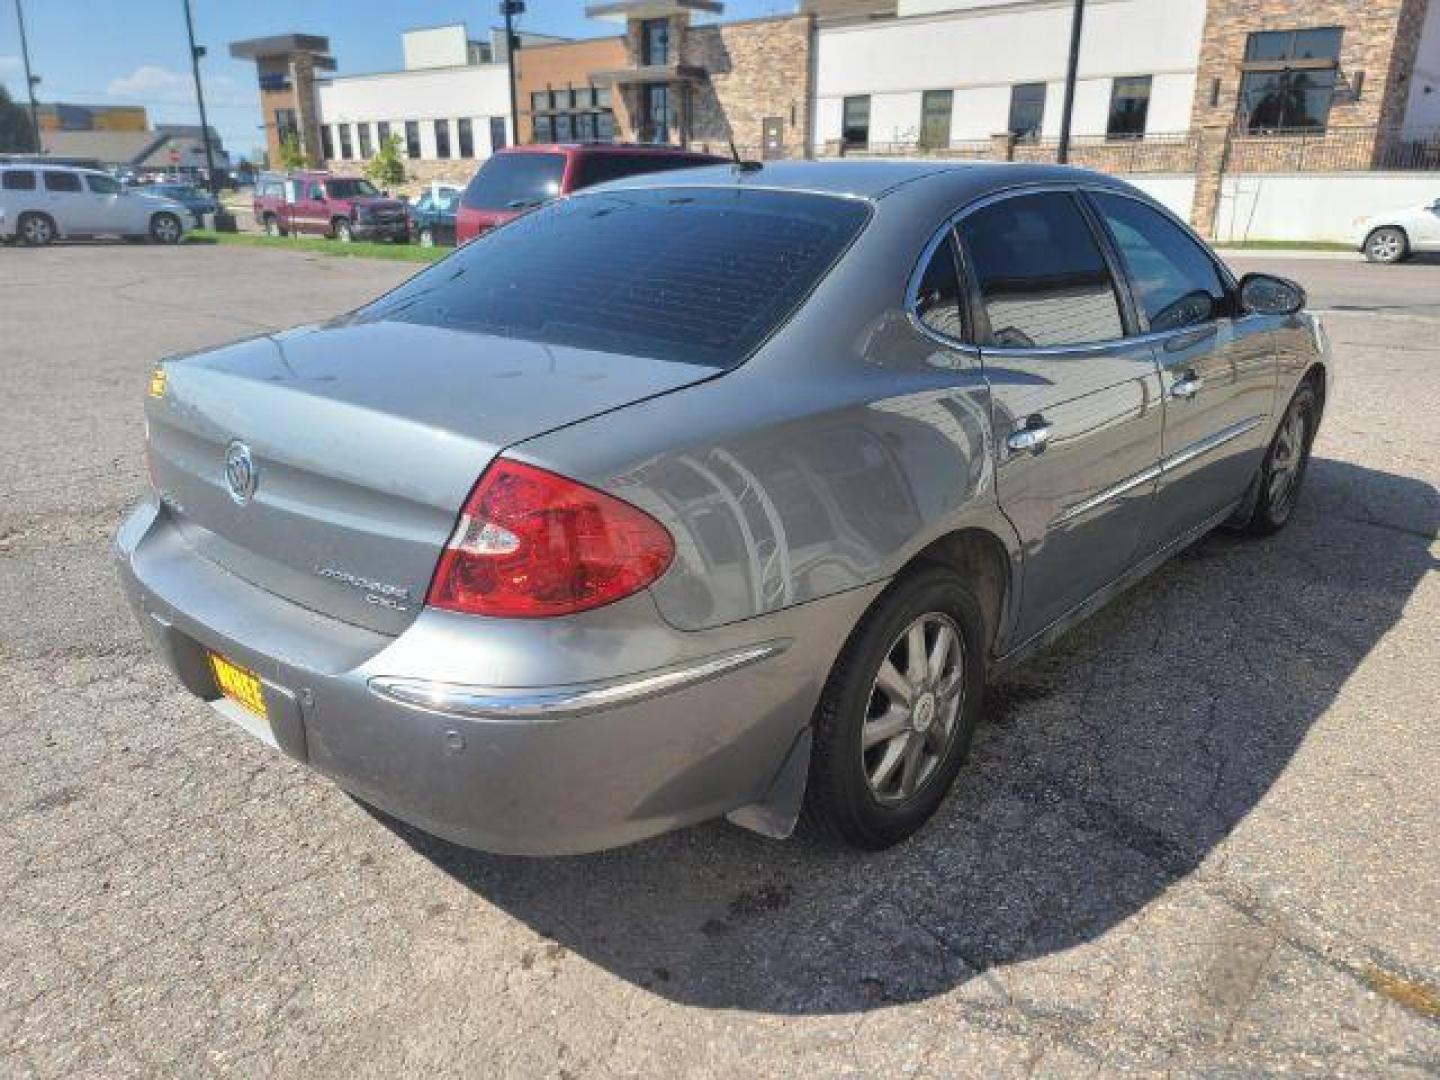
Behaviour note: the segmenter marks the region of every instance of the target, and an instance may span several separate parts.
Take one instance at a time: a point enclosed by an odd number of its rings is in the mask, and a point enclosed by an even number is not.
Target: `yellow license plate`
[[[209,653],[209,663],[218,688],[224,695],[261,719],[268,719],[261,680],[252,672],[214,653]]]

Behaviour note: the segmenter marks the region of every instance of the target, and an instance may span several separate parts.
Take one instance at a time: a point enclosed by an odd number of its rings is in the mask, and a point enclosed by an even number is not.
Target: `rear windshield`
[[[622,154],[599,152],[592,152],[581,156],[578,165],[578,175],[572,187],[576,190],[627,177],[647,173],[692,168],[719,163],[722,159],[697,156],[668,156],[656,153],[632,153]]]
[[[356,314],[360,319],[391,319],[534,341],[727,368],[739,363],[798,305],[864,225],[870,210],[860,201],[820,195],[755,190],[674,188],[617,191],[561,200],[486,234]]]
[[[560,192],[566,161],[564,154],[530,153],[495,154],[479,169],[466,188],[462,205],[472,209],[495,210],[518,209],[534,205],[556,197]]]

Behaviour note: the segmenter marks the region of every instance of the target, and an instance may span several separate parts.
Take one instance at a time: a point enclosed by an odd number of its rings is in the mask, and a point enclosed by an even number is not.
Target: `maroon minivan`
[[[521,213],[561,195],[607,181],[644,173],[679,169],[724,163],[729,159],[668,146],[595,143],[574,144],[534,144],[512,147],[497,152],[480,167],[463,193],[456,221],[456,243],[462,244]]]

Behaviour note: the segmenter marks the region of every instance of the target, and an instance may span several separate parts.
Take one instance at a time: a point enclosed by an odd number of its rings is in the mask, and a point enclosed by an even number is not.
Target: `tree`
[[[281,141],[278,155],[280,168],[288,171],[308,168],[311,164],[309,157],[300,147],[298,140],[295,136],[289,136]]]
[[[34,133],[30,114],[28,108],[13,101],[4,85],[0,83],[0,152],[15,153],[37,152],[39,148],[34,145]]]
[[[401,145],[400,135],[392,133],[381,141],[374,156],[365,166],[364,175],[379,188],[386,189],[404,183],[407,178],[400,149]]]

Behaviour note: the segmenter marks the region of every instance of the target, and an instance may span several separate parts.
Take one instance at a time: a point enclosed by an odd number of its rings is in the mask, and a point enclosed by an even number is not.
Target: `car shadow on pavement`
[[[852,1012],[931,997],[971,982],[974,994],[995,993],[988,969],[1073,948],[1115,928],[1196,868],[1261,801],[1353,672],[1398,620],[1418,582],[1438,565],[1430,549],[1440,527],[1440,496],[1429,483],[1317,458],[1291,528],[1265,541],[1215,533],[993,688],[970,763],[935,819],[913,841],[879,855],[837,850],[803,838],[781,845],[723,824],[702,826],[620,850],[590,856],[542,860],[487,855],[463,849],[382,817],[410,846],[481,896],[585,960],[678,1003],[789,1014]]]

